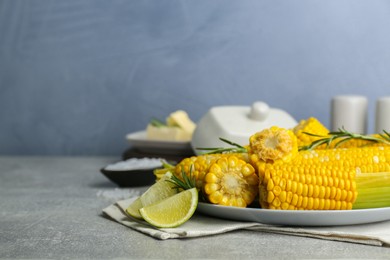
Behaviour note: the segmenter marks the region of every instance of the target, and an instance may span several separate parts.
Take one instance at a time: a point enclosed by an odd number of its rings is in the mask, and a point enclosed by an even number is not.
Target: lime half
[[[144,220],[156,227],[167,228],[180,226],[192,217],[197,207],[198,201],[198,192],[196,188],[191,188],[193,189],[186,190],[169,197],[161,201],[146,207],[141,208],[139,211]]]

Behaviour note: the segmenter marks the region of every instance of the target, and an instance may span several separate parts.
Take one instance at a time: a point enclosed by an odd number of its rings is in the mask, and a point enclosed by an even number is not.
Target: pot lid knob
[[[258,101],[259,102],[255,102],[252,104],[250,112],[249,117],[250,118],[257,121],[263,121],[268,117],[270,109],[268,105],[264,102]]]

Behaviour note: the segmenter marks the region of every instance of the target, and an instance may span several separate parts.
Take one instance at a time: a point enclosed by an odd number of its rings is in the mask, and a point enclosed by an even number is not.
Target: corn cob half
[[[216,204],[230,206],[245,207],[252,203],[256,197],[258,192],[258,185],[259,179],[252,165],[234,156],[227,156],[219,159],[211,165],[209,172],[206,174],[205,179],[204,191],[209,202]]]
[[[258,177],[254,168],[249,162],[248,153],[225,153],[223,154],[207,154],[189,157],[184,159],[175,166],[171,166],[166,168],[155,171],[156,176],[160,176],[163,172],[170,171],[178,178],[179,182],[186,183],[185,178],[193,179],[195,187],[200,191],[204,199],[213,204],[226,205],[241,207],[245,207],[253,202],[258,193]]]
[[[248,155],[245,153],[234,153],[230,154],[228,153],[226,154],[207,154],[189,157],[184,159],[176,165],[173,171],[173,174],[180,178],[183,172],[189,177],[190,176],[195,179],[196,187],[201,191],[204,187],[204,180],[206,175],[209,171],[211,165],[215,163],[218,159],[231,156],[233,155],[241,160],[248,161]]]
[[[251,160],[255,162],[260,160],[266,162],[273,162],[278,160],[287,161],[291,159],[298,152],[297,139],[293,132],[290,130],[274,126],[268,129],[265,129],[252,135],[249,139],[250,144],[248,150],[251,155]]]

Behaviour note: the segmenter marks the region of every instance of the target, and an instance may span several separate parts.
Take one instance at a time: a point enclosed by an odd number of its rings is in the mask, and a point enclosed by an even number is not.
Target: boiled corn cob
[[[250,158],[251,160],[255,159],[255,161],[260,160],[266,162],[273,162],[279,160],[287,161],[294,157],[297,152],[298,152],[297,139],[293,132],[290,130],[274,126],[270,128],[259,132],[258,132],[251,136],[249,140],[250,144],[247,151],[251,154],[256,154],[257,158]]]
[[[183,159],[182,161],[177,164],[173,172],[176,176],[180,177],[182,173],[188,176],[192,176],[195,180],[196,186],[199,190],[203,189],[204,183],[204,179],[209,170],[210,166],[220,158],[225,155],[219,154],[208,154],[206,155],[192,156],[188,158]]]
[[[351,148],[358,147],[377,146],[385,146],[386,144],[378,142],[366,140],[358,139],[351,139],[338,145],[337,148]],[[380,138],[382,137],[378,134],[374,134],[369,136],[376,138]],[[334,148],[334,145],[331,145],[330,148]]]
[[[390,206],[390,172],[384,172],[366,173],[356,173],[356,179],[358,194],[357,198],[353,206],[354,209],[379,208],[379,207]]]
[[[180,178],[182,173],[184,173],[188,176],[192,176],[195,180],[197,189],[203,189],[204,185],[204,179],[206,175],[209,171],[211,165],[221,158],[226,157],[233,155],[243,160],[248,161],[247,153],[235,153],[233,154],[207,154],[189,157],[184,159],[175,166],[173,170],[173,174]]]
[[[252,165],[234,156],[229,156],[218,159],[215,163],[213,163],[205,177],[204,191],[209,202],[216,204],[228,206],[245,207],[253,202],[258,192],[258,178]]]
[[[389,164],[390,160],[390,147],[377,147],[325,149],[321,149],[309,151],[301,151],[296,153],[287,160],[269,160],[262,155],[261,151],[254,149],[249,150],[251,160],[257,168],[259,176],[259,200],[261,207],[271,209],[316,209],[320,210],[327,209],[331,210],[336,209],[352,209],[357,198],[364,201],[364,194],[359,196],[357,186],[363,189],[365,184],[361,182],[357,185],[357,181],[356,174],[363,175],[374,172],[389,172],[390,168]],[[278,149],[278,146],[268,145],[263,149]],[[385,194],[378,191],[376,196],[380,197]],[[285,132],[285,129],[275,129],[275,131]],[[380,205],[388,205],[389,199]],[[285,145],[287,146],[294,142],[290,140]],[[375,182],[378,183],[382,180],[377,178]],[[268,131],[263,131],[263,135],[267,135]],[[273,132],[270,137],[276,135]],[[257,133],[256,136],[262,136]]]
[[[182,174],[184,174],[188,177],[194,178],[196,183],[196,187],[199,189],[203,188],[203,182],[204,178],[207,173],[210,165],[225,155],[221,154],[207,154],[203,155],[193,156],[185,158],[175,165],[167,165],[169,164],[164,165],[164,168],[154,170],[154,173],[158,181],[163,175],[169,171],[179,178],[182,178]]]
[[[312,143],[321,139],[327,139],[331,137],[332,133],[317,119],[313,117],[307,118],[309,119],[299,121],[299,124],[292,129],[297,138],[298,146],[300,149],[307,146],[311,145]],[[354,138],[341,137],[337,142],[332,142],[329,144],[323,144],[316,147],[316,149],[339,148],[361,147],[368,146],[383,146],[384,143],[366,139]],[[383,139],[380,134],[375,134],[371,135],[366,136],[374,139]],[[345,130],[340,130],[345,133],[349,133]]]
[[[168,168],[179,178],[183,174],[189,177],[194,177],[198,189],[202,191],[209,202],[216,204],[238,206],[244,207],[250,204],[258,194],[261,207],[271,209],[305,209],[330,210],[390,206],[390,147],[379,142],[374,142],[369,146],[360,148],[353,144],[355,136],[350,139],[351,148],[333,148],[333,143],[318,149],[303,151],[298,150],[299,137],[292,130],[275,127],[271,127],[255,134],[250,137],[248,146],[245,146],[242,153],[228,154],[208,154],[186,158],[177,165]],[[302,126],[303,130],[310,122],[318,125],[318,121],[311,119]],[[385,182],[381,187],[380,182]],[[366,176],[370,176],[369,181]]]
[[[298,147],[300,147],[308,145],[317,140],[321,138],[320,136],[326,137],[328,135],[329,131],[319,120],[313,117],[311,117],[305,120],[301,120],[293,129],[293,131],[297,138]],[[309,133],[313,135],[310,135],[305,133]]]
[[[178,179],[183,181],[184,178],[194,179],[195,187],[202,192],[206,200],[214,204],[227,205],[241,207],[245,207],[253,202],[258,193],[258,177],[252,165],[248,163],[249,159],[247,153],[227,153],[223,154],[207,154],[189,157],[184,159],[175,166],[169,166],[162,170],[154,171],[157,177],[167,171],[171,171]]]

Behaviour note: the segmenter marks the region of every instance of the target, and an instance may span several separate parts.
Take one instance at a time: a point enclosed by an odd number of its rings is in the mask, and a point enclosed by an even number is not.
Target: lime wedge
[[[167,172],[159,181],[154,184],[147,190],[141,195],[140,199],[143,207],[147,206],[162,200],[173,195],[177,193],[177,189],[175,189],[175,185],[171,182],[166,180],[170,180],[172,176],[172,172]]]
[[[140,208],[147,206],[162,200],[173,195],[177,193],[177,191],[174,184],[166,180],[171,179],[172,173],[168,171],[162,178],[150,187],[125,210],[131,216],[139,219],[143,219],[139,212]]]
[[[167,228],[180,226],[192,217],[197,207],[198,201],[198,192],[196,188],[193,188],[188,190],[183,191],[151,205],[141,208],[139,211],[144,220],[156,227]]]
[[[134,201],[133,201],[131,205],[126,209],[126,212],[131,216],[138,219],[142,219],[142,217],[139,212],[139,209],[142,208],[142,203],[140,197],[139,197]]]

